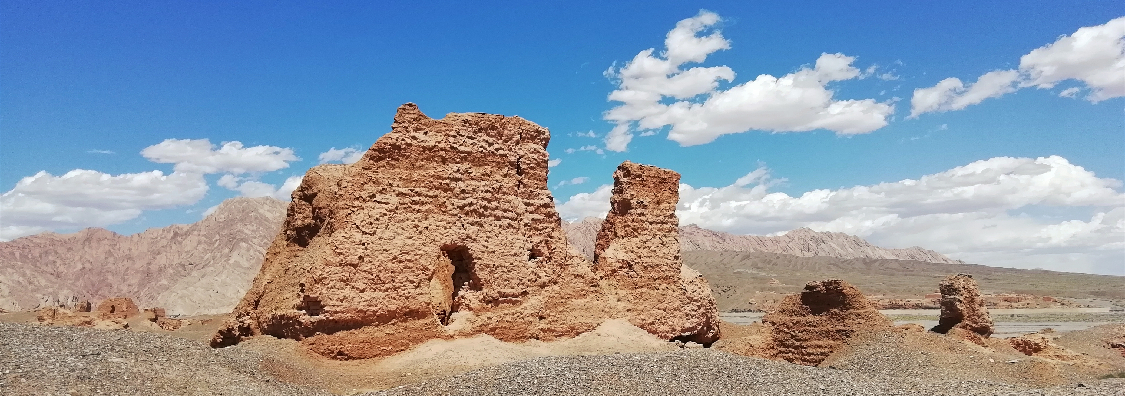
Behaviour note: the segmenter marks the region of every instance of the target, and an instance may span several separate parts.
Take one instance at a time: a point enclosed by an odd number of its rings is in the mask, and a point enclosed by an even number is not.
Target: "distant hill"
[[[126,237],[101,228],[89,228],[73,234],[44,233],[0,243],[0,310],[26,310],[76,298],[95,301],[116,296],[130,296],[142,307],[160,306],[175,314],[208,314],[228,312],[243,295],[258,272],[266,250],[277,234],[284,220],[287,203],[270,198],[234,198],[221,203],[213,213],[197,223],[152,229]],[[680,228],[682,249],[686,252],[704,251],[771,252],[803,257],[822,256],[846,259],[896,259],[935,263],[957,264],[962,262],[923,248],[889,249],[878,247],[852,235],[799,229],[777,237],[742,236],[707,230],[692,225]],[[592,258],[595,238],[603,220],[588,218],[580,222],[563,224],[573,250]],[[689,261],[691,266],[703,271],[708,265]]]
[[[285,215],[287,203],[270,198],[234,198],[221,203],[213,212],[197,223],[152,229],[127,237],[101,228],[89,228],[73,234],[44,233],[0,243],[0,309],[27,310],[58,300],[67,300],[74,297],[95,301],[115,296],[130,296],[142,307],[160,306],[175,314],[208,314],[229,312],[246,291],[260,267],[266,249],[279,230]]]
[[[1125,300],[1125,277],[992,267],[980,265],[935,263],[912,260],[900,260],[869,258],[801,257],[776,253],[748,252],[687,251],[682,256],[685,264],[703,274],[711,287],[720,311],[751,309],[749,300],[763,298],[755,292],[784,294],[800,292],[807,282],[828,279],[843,279],[856,286],[867,296],[879,295],[896,298],[922,298],[925,293],[936,293],[939,282],[947,276],[959,273],[970,273],[980,285],[982,293],[989,294],[1009,293],[1084,299]]]
[[[694,225],[680,226],[680,243],[683,251],[728,251],[777,253],[803,257],[823,256],[848,259],[863,258],[911,260],[937,263],[964,264],[963,261],[951,259],[937,252],[919,247],[913,247],[902,249],[889,249],[876,246],[858,237],[842,233],[830,232],[819,232],[806,228],[800,228],[789,232],[781,236],[759,236],[737,235],[704,229]],[[564,229],[574,250],[592,259],[596,236],[603,220],[599,218],[589,217],[579,222],[564,223]]]

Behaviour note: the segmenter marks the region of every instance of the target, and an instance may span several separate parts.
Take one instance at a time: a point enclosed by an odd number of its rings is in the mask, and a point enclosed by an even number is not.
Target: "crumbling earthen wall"
[[[353,165],[321,165],[310,170],[292,196],[284,228],[270,247],[258,277],[229,320],[212,339],[212,346],[226,346],[258,333],[300,340],[314,352],[341,359],[368,358],[396,353],[428,339],[456,337],[483,333],[508,341],[570,337],[591,330],[606,319],[620,317],[631,307],[608,299],[590,262],[569,252],[554,201],[547,188],[548,130],[521,118],[482,114],[449,114],[438,120],[427,117],[412,104],[400,106],[390,132],[382,137]]]
[[[125,297],[109,298],[100,302],[94,312],[97,317],[102,320],[117,319],[127,319],[137,315],[141,312],[137,306],[130,298]]]
[[[772,328],[773,345],[776,349],[775,357],[794,363],[814,366],[819,364],[831,354],[844,347],[846,341],[853,336],[891,328],[891,323],[858,289],[846,282],[836,279],[807,283],[802,293],[786,297],[777,309],[764,316],[762,322]]]
[[[611,208],[597,236],[594,255],[596,272],[607,283],[618,299],[637,307],[629,312],[629,319],[631,323],[663,338],[677,338],[708,345],[718,339],[719,332],[716,305],[706,281],[699,273],[683,265],[680,256],[678,221],[675,211],[678,202],[679,174],[673,171],[626,161],[615,172]]]
[[[965,330],[987,339],[993,332],[993,322],[988,312],[976,282],[969,274],[957,274],[947,278],[939,284],[941,312],[938,325],[932,328],[931,332],[946,333],[953,329]]]

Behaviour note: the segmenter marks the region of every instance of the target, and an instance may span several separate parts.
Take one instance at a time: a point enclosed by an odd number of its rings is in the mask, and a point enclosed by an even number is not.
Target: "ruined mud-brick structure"
[[[957,274],[947,278],[939,284],[941,312],[938,325],[932,328],[931,331],[942,333],[947,333],[953,330],[962,330],[974,333],[971,337],[989,337],[993,332],[993,322],[985,306],[985,302],[980,293],[977,282],[969,274]]]
[[[772,347],[776,348],[774,357],[798,364],[816,366],[833,353],[844,347],[847,340],[853,337],[890,329],[892,324],[858,289],[845,281],[833,279],[823,281],[809,282],[801,293],[787,296],[777,308],[763,317],[762,322],[772,328]]]
[[[117,297],[104,300],[100,302],[94,312],[98,319],[106,320],[113,319],[126,319],[140,314],[141,312],[137,306],[130,298],[124,297]]]
[[[430,339],[488,334],[504,341],[547,340],[572,337],[593,329],[607,319],[625,318],[657,336],[709,343],[717,337],[714,301],[704,281],[679,265],[678,250],[656,267],[637,266],[623,274],[606,253],[604,269],[570,252],[547,184],[549,131],[522,118],[477,113],[449,114],[441,119],[430,119],[413,104],[405,104],[396,113],[391,132],[380,138],[356,164],[323,165],[312,168],[292,195],[284,227],[271,245],[257,278],[233,314],[212,339],[212,346],[226,346],[257,334],[296,339],[316,353],[340,359],[368,358],[393,354]],[[652,235],[656,238],[676,238],[662,229],[620,236]],[[660,283],[658,291],[632,294],[631,288]],[[664,307],[674,313],[659,312],[674,323],[647,318]],[[644,254],[667,254],[635,252],[635,262],[656,263]],[[661,199],[677,200],[675,184]],[[666,216],[674,219],[674,206],[660,205]],[[669,300],[694,305],[692,309],[668,305]],[[681,274],[677,279],[668,275],[674,266]],[[611,251],[615,243],[611,238],[605,244]]]
[[[673,171],[652,166],[636,164],[627,161],[620,166],[614,174],[615,181],[608,214],[597,236],[595,248],[595,267],[597,273],[617,300],[632,306],[628,316],[630,322],[663,338],[678,338],[683,341],[710,343],[718,338],[718,324],[715,303],[709,287],[702,275],[682,264],[678,225],[675,209],[678,202],[679,174]]]

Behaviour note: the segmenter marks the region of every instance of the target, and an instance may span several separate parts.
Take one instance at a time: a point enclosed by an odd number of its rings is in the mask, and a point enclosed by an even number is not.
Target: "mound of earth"
[[[316,353],[338,359],[362,359],[396,354],[428,340],[488,335],[503,341],[548,340],[573,337],[592,330],[607,319],[622,318],[661,338],[712,342],[717,336],[714,301],[705,281],[680,263],[677,249],[624,252],[644,239],[660,246],[678,246],[674,209],[679,196],[676,182],[662,182],[657,190],[631,180],[679,180],[676,173],[626,162],[615,174],[616,225],[599,244],[606,247],[598,266],[570,252],[547,184],[549,131],[522,118],[482,114],[449,114],[441,119],[430,119],[411,103],[399,107],[390,132],[379,139],[356,164],[319,166],[310,170],[293,194],[284,225],[268,251],[258,276],[229,321],[212,339],[213,347],[230,346],[256,334],[295,339]]]
[[[834,279],[807,283],[802,293],[786,296],[778,308],[763,317],[761,323],[748,326],[737,326],[719,347],[724,350],[743,355],[783,360],[797,364],[815,366],[840,349],[853,338],[891,329],[891,322],[876,310],[857,288],[841,280]]]

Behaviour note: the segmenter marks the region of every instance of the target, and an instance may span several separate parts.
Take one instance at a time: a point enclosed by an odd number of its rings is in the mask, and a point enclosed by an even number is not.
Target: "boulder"
[[[776,349],[775,357],[794,363],[813,366],[818,365],[833,353],[843,348],[848,340],[855,336],[890,329],[892,324],[857,288],[842,280],[833,279],[806,283],[803,293],[787,296],[775,311],[767,313],[761,321],[772,328],[773,343]]]
[[[94,312],[98,319],[104,320],[119,319],[126,319],[140,314],[140,311],[134,302],[129,298],[125,297],[109,298],[99,303]]]
[[[661,338],[688,341],[708,345],[718,339],[719,331],[716,304],[706,281],[701,274],[683,265],[680,256],[680,245],[676,210],[680,175],[673,171],[626,161],[614,172],[614,184],[609,211],[596,240],[595,249],[595,270],[619,300],[636,307],[628,313],[631,323]]]
[[[249,291],[211,340],[212,347],[228,346],[257,334],[296,339],[313,352],[338,359],[359,359],[390,355],[434,338],[451,338],[487,334],[504,341],[547,340],[571,337],[592,330],[607,319],[634,317],[630,312],[651,312],[667,298],[706,308],[705,302],[689,300],[710,292],[693,274],[637,273],[670,282],[663,299],[618,301],[608,296],[621,290],[607,288],[590,261],[570,251],[547,184],[549,131],[523,118],[478,113],[450,114],[441,119],[430,119],[413,104],[400,106],[391,128],[353,165],[321,165],[310,169],[292,196],[283,228],[270,246],[263,264]],[[692,326],[679,322],[667,328],[645,328],[668,337],[681,337]],[[682,313],[685,307],[668,307]]]
[[[955,328],[971,332],[981,337],[988,338],[993,332],[993,322],[985,306],[985,302],[981,295],[976,281],[969,274],[958,274],[949,277],[940,283],[939,288],[941,295],[940,303],[941,311],[938,325],[932,328],[931,331],[944,334]]]

